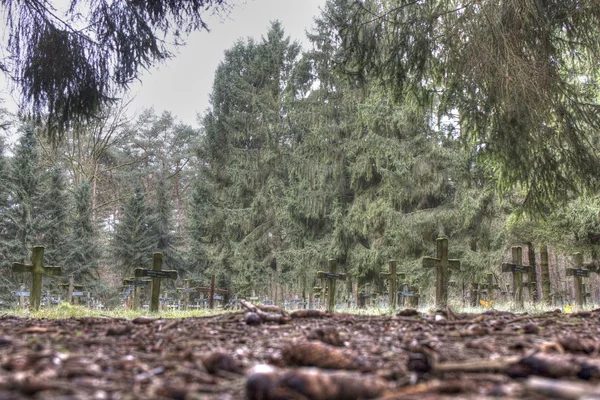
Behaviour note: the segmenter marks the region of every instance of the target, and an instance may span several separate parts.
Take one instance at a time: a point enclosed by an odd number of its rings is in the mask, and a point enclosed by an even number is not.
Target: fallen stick
[[[526,390],[529,392],[534,394],[547,396],[547,398],[560,399],[578,399],[587,398],[589,399],[600,398],[600,390],[596,384],[551,379],[536,377],[529,377],[525,383]]]
[[[512,356],[508,357],[504,357],[490,360],[470,360],[462,362],[433,363],[433,372],[445,373],[446,372],[479,372],[483,373],[488,372],[504,372],[513,364],[521,360],[522,356]]]
[[[282,324],[286,323],[291,321],[291,317],[285,311],[281,310],[281,313],[269,313],[262,310],[253,304],[245,300],[241,299],[239,301],[241,305],[249,311],[254,313],[259,316],[262,322],[274,322]]]

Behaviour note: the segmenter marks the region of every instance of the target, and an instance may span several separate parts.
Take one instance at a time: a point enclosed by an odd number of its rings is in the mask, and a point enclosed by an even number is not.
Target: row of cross
[[[31,264],[19,263],[13,263],[12,270],[17,273],[31,273],[30,309],[36,312],[40,308],[42,288],[42,278],[44,275],[49,276],[59,276],[63,273],[61,267],[45,266],[43,262],[44,247],[40,246],[35,246],[32,251],[32,260]],[[162,253],[153,253],[153,264],[151,269],[135,268],[135,279],[126,280],[123,282],[135,287],[134,290],[138,290],[141,286],[151,285],[151,290],[150,303],[149,307],[151,312],[158,312],[160,300],[160,288],[162,279],[169,279],[176,280],[178,276],[177,271],[173,270],[162,270]],[[227,290],[215,289],[215,277],[212,275],[210,287],[206,288],[201,286],[192,290],[199,292],[209,292],[209,308],[213,307],[214,294],[227,294]],[[185,293],[184,300],[186,310],[189,302],[189,280],[184,281],[185,288],[179,290]],[[73,290],[81,286],[76,284],[75,286],[72,275],[67,283],[69,292],[68,297],[72,295]],[[134,296],[134,302],[139,302],[140,297],[138,291]],[[149,281],[138,278],[151,278]]]
[[[448,238],[438,238],[436,242],[436,257],[424,257],[422,261],[423,267],[435,269],[436,276],[435,281],[435,306],[439,307],[447,307],[449,279],[452,270],[460,271],[460,261],[448,257]],[[513,298],[517,306],[523,308],[523,273],[528,273],[531,267],[522,263],[522,247],[512,247],[512,259],[510,263],[503,263],[501,267],[502,272],[512,272],[513,286]],[[575,304],[580,307],[584,304],[584,292],[582,278],[589,276],[590,270],[583,268],[583,255],[577,252],[574,256],[574,268],[567,268],[567,276],[574,276],[574,292]],[[337,262],[334,258],[328,261],[328,272],[322,271],[317,272],[317,278],[327,280],[328,302],[327,307],[328,311],[333,311],[335,298],[335,280],[346,280],[345,274],[337,273]],[[389,280],[389,304],[391,308],[397,308],[397,279],[404,279],[404,274],[397,273],[397,261],[389,261],[389,271],[380,274]],[[493,290],[499,288],[493,282],[493,275],[488,273],[488,281],[480,286],[484,289]],[[316,290],[323,291],[326,289],[317,286]]]

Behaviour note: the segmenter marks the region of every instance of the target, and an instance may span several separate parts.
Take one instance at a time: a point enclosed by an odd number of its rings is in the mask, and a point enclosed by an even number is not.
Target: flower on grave
[[[493,306],[493,300],[486,301],[484,300],[480,300],[480,305],[481,305],[486,308],[492,308]]]

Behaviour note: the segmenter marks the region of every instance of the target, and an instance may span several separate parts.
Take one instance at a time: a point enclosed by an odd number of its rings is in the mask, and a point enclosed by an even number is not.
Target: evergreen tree
[[[76,281],[88,286],[95,283],[100,278],[98,272],[98,267],[100,262],[101,250],[97,233],[94,228],[92,217],[91,196],[91,186],[89,182],[83,182],[74,190],[74,212],[71,221],[71,227],[69,237],[69,244],[65,264],[65,275],[73,274]]]
[[[599,167],[597,133],[600,127],[600,107],[597,96],[600,43],[597,39],[597,27],[600,20],[600,8],[595,0],[537,1],[532,0],[482,1],[446,1],[406,2],[399,0],[370,0],[362,2],[332,0],[327,3],[334,12],[329,19],[335,24],[332,36],[339,36],[341,46],[336,59],[338,68],[353,79],[381,79],[385,86],[392,89],[397,102],[403,103],[407,96],[416,98],[420,107],[428,108],[440,118],[458,122],[459,128],[455,133],[482,162],[489,164],[501,189],[525,187],[526,192],[521,201],[526,208],[547,214],[552,201],[563,200],[585,188],[595,190],[598,186]]]
[[[174,208],[170,197],[171,189],[169,182],[165,179],[165,173],[161,171],[158,175],[155,187],[155,204],[152,208],[154,221],[152,225],[155,230],[153,237],[156,237],[156,251],[163,253],[163,257],[164,269],[176,269],[183,273],[183,260],[179,252],[178,247],[179,238],[175,234],[173,219]]]
[[[205,135],[204,153],[198,157],[208,162],[203,167],[203,173],[214,191],[214,206],[224,212],[216,212],[212,218],[223,218],[211,225],[222,230],[211,235],[218,250],[213,261],[214,271],[222,274],[225,279],[231,279],[236,287],[249,293],[251,282],[266,284],[271,270],[281,270],[283,266],[274,254],[282,246],[285,233],[279,217],[280,200],[287,180],[286,167],[291,131],[287,123],[284,99],[292,69],[299,52],[299,45],[286,38],[280,23],[275,22],[259,43],[252,40],[236,43],[232,49],[226,51],[224,60],[217,69],[211,97],[211,111],[203,120]]]
[[[121,208],[119,219],[112,241],[111,249],[111,253],[118,267],[119,272],[124,278],[132,275],[135,268],[149,267],[152,259],[152,254],[156,249],[157,240],[150,212],[146,204],[146,200],[144,192],[141,187],[137,187],[134,192],[127,201]]]
[[[42,186],[41,178],[42,174],[39,167],[39,153],[34,128],[30,125],[23,125],[20,129],[21,135],[14,151],[14,155],[9,164],[7,178],[8,203],[3,213],[3,218],[6,223],[3,227],[2,244],[3,252],[6,256],[3,263],[7,273],[3,275],[3,282],[13,290],[18,288],[17,282],[27,282],[29,278],[23,274],[13,274],[10,267],[14,261],[30,262],[33,245],[43,245],[42,229],[44,225],[44,214],[41,200]]]
[[[34,128],[30,125],[25,125],[20,128],[21,136],[15,150],[15,154],[8,168],[8,187],[10,203],[6,211],[7,221],[7,232],[5,245],[8,253],[13,260],[24,260],[29,261],[32,247],[41,243],[40,233],[43,222],[43,214],[40,202],[41,196],[41,172],[39,168],[39,151]]]
[[[41,200],[43,207],[44,220],[42,229],[43,235],[43,242],[46,247],[44,255],[47,264],[64,267],[64,262],[66,254],[67,237],[68,229],[68,211],[69,203],[66,191],[63,173],[59,168],[54,168],[47,174],[45,174],[46,186],[49,186],[43,195]]]
[[[0,59],[0,72],[5,72],[20,87],[24,102],[33,116],[40,119],[46,117],[46,126],[50,133],[61,134],[73,123],[93,120],[102,109],[113,102],[119,92],[140,76],[140,72],[172,56],[166,37],[174,38],[174,45],[183,45],[182,37],[193,31],[208,29],[203,17],[206,11],[225,13],[229,2],[225,0],[151,1],[117,2],[72,0],[63,14],[48,1],[35,1],[7,0],[0,3],[0,14],[4,16],[6,33],[3,38],[4,57]]]

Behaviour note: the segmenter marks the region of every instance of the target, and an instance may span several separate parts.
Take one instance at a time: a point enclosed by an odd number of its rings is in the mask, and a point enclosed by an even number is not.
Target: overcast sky
[[[280,20],[287,34],[294,40],[306,43],[304,31],[311,27],[313,18],[319,14],[319,7],[324,6],[325,0],[249,0],[245,5],[236,7],[227,20],[220,22],[218,18],[212,18],[209,22],[210,32],[196,32],[188,41],[187,45],[179,50],[179,54],[164,65],[144,74],[141,83],[132,88],[132,93],[136,96],[132,106],[136,109],[153,107],[158,114],[164,110],[170,111],[186,124],[197,126],[197,113],[202,113],[206,110],[216,68],[223,57],[224,51],[228,49],[240,38],[253,37],[257,39],[266,34],[270,21]]]
[[[230,48],[238,38],[253,37],[257,39],[266,34],[270,21],[280,20],[287,34],[305,45],[306,41],[304,32],[312,26],[313,18],[319,14],[319,7],[324,6],[325,0],[247,0],[245,5],[236,6],[227,19],[213,17],[207,18],[211,32],[196,32],[190,36],[185,47],[180,48],[174,58],[143,74],[140,82],[132,86],[131,93],[135,98],[131,106],[131,115],[144,108],[154,107],[157,113],[167,110],[184,123],[198,127],[197,114],[205,111],[207,107],[215,70],[222,58],[225,50]],[[14,111],[15,106],[3,83],[0,77],[0,97],[5,99],[4,106]]]

